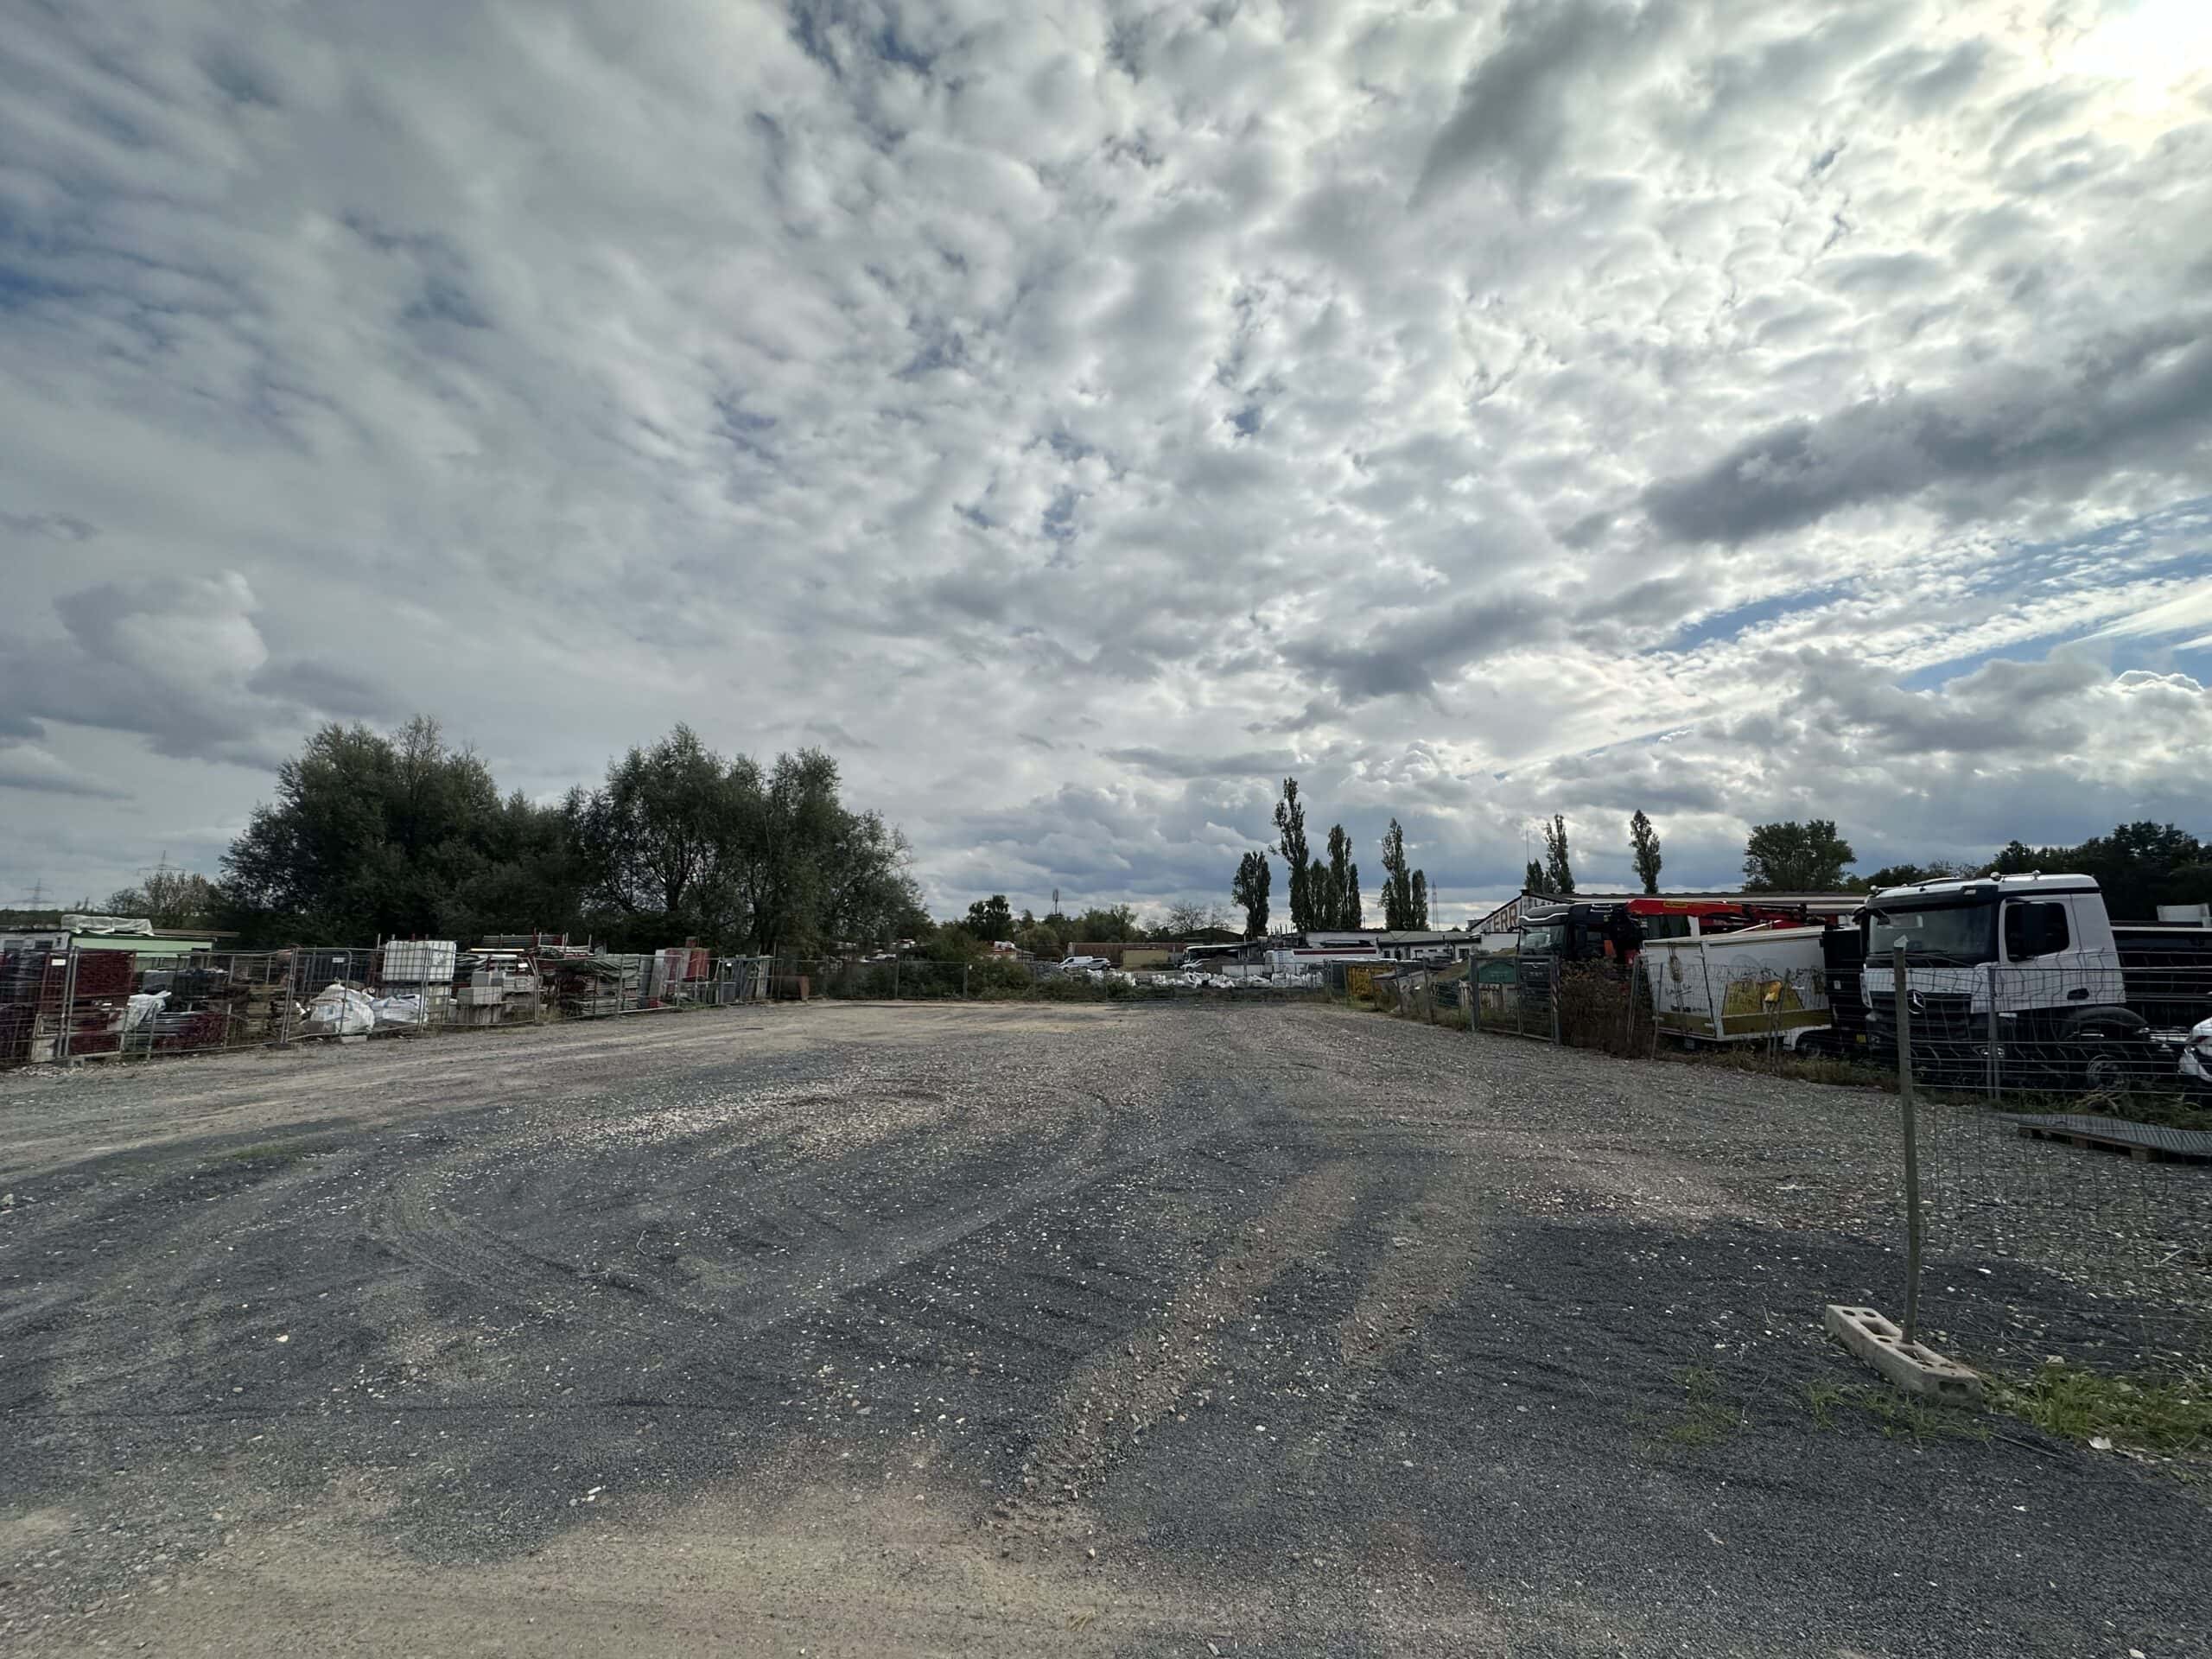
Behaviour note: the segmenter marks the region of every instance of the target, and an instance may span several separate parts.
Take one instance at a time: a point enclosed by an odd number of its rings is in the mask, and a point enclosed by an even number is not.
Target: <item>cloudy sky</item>
[[[724,749],[830,748],[856,797],[904,823],[936,903],[1223,897],[1286,772],[1355,834],[1372,889],[1382,823],[1395,811],[1448,918],[1512,891],[1537,817],[1567,814],[1586,885],[1627,879],[1624,819],[1641,805],[1666,836],[1670,886],[1731,880],[1748,822],[1832,815],[1871,867],[2158,817],[2212,833],[2212,20],[2202,0],[1516,0],[1515,3],[639,0],[16,2],[0,48],[0,896],[104,894],[161,854],[206,870],[315,723],[435,714],[514,787],[553,793],[681,717]]]

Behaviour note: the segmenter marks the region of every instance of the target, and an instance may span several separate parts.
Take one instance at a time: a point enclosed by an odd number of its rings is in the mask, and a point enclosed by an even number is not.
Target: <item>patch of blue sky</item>
[[[1848,584],[1839,583],[1770,596],[1713,613],[1683,626],[1666,648],[1669,653],[1687,652],[1709,644],[1733,640],[1758,627],[1793,615],[1816,611],[1844,594]]]
[[[2002,601],[2087,590],[2155,575],[2170,581],[2212,576],[2212,496],[2194,499],[2062,541],[2021,543],[1996,550],[1964,575],[1965,595]],[[1768,596],[1685,624],[1664,649],[1664,654],[1688,653],[1707,645],[1754,639],[1758,630],[1792,617],[1815,613],[1854,588],[1855,583],[1843,582]],[[1933,688],[2000,658],[2019,658],[2031,649],[2031,641],[2017,640],[1923,664],[1901,681],[1908,690]],[[2202,661],[2203,647],[2169,643],[2111,649],[2116,673],[2130,667],[2160,667],[2182,654]],[[2036,644],[2044,652],[2088,635],[2106,625],[2106,619],[2086,619],[2077,625],[2056,629]],[[1944,602],[1955,607],[1961,601],[1955,590]]]
[[[2022,545],[1990,560],[1974,574],[1971,590],[2003,595],[2080,591],[2154,574],[2169,581],[2212,577],[2212,498],[2197,498],[2136,518],[2120,521],[2069,541]],[[2101,642],[2096,652],[2117,673],[2138,667],[2163,668],[2183,654],[2202,660],[2205,653],[2192,643],[2155,642],[2121,636]],[[1971,672],[1992,660],[2026,655],[2031,642],[2018,640],[1921,665],[1901,680],[1907,690],[1930,689]],[[2055,630],[2039,641],[2044,653],[2090,636],[2108,626],[2109,618],[2086,618],[2077,624]]]

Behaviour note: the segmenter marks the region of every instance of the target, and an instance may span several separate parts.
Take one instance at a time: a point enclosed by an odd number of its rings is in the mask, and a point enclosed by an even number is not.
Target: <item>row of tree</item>
[[[616,948],[645,948],[692,938],[715,950],[774,955],[893,938],[926,923],[903,836],[874,811],[855,810],[842,802],[836,761],[815,748],[779,756],[772,765],[715,753],[685,725],[611,763],[599,788],[574,788],[557,804],[501,793],[481,757],[447,743],[435,721],[420,717],[394,734],[329,725],[279,768],[275,801],[260,807],[223,858],[224,875],[210,893],[214,919],[251,944],[355,943],[391,935],[467,938],[534,931],[589,934]]]
[[[1892,865],[1860,878],[1847,874],[1856,855],[1831,819],[1758,824],[1746,839],[1742,888],[1756,893],[1862,891],[1943,876],[2060,868],[2097,875],[2117,915],[2149,915],[2155,904],[2212,899],[2212,851],[2171,825],[2126,824],[2077,847],[2029,849],[2016,841],[1989,861]],[[1079,942],[1227,938],[1227,918],[1219,905],[1173,903],[1148,926],[1128,905],[1092,908],[1077,914],[1014,912],[1004,894],[994,894],[916,942],[920,953],[952,960],[979,953],[1002,939],[1039,956],[1058,955]],[[1243,855],[1232,881],[1231,900],[1244,912],[1244,937],[1262,938],[1268,926],[1273,881],[1270,850],[1301,873],[1291,883],[1292,925],[1324,930],[1359,927],[1363,906],[1350,837],[1339,824],[1328,832],[1326,859],[1307,856],[1304,804],[1294,779],[1286,779],[1275,813],[1278,842]],[[1408,867],[1402,828],[1393,818],[1382,839],[1384,926],[1416,930],[1429,925],[1426,874]],[[1565,897],[1576,893],[1569,830],[1561,814],[1543,827],[1544,858],[1528,861],[1524,878],[1529,891]],[[1629,856],[1643,893],[1657,894],[1663,862],[1662,840],[1640,809],[1626,821]]]
[[[1268,931],[1273,879],[1268,851],[1281,856],[1287,869],[1290,926],[1296,931],[1359,929],[1363,925],[1363,900],[1358,868],[1351,855],[1352,842],[1341,824],[1332,825],[1326,839],[1327,858],[1312,855],[1306,831],[1305,805],[1295,778],[1286,778],[1273,816],[1278,836],[1271,849],[1252,849],[1243,855],[1232,879],[1231,900],[1244,912],[1244,937],[1256,939]],[[1393,930],[1419,930],[1428,926],[1427,881],[1424,871],[1408,868],[1402,830],[1394,817],[1382,842],[1383,927]]]
[[[1091,907],[1071,915],[1056,909],[1039,918],[1026,908],[1016,915],[1003,893],[971,902],[963,918],[937,925],[931,933],[912,935],[917,954],[938,960],[962,961],[1003,941],[1039,957],[1061,956],[1076,943],[1205,940],[1211,937],[1231,938],[1225,912],[1218,904],[1172,902],[1148,925],[1129,904]]]
[[[2047,871],[2088,874],[2096,879],[2113,914],[2126,918],[2152,918],[2158,906],[2212,902],[2212,846],[2172,824],[2139,820],[2077,844],[2030,847],[2015,839],[1988,859],[1977,861],[1943,861],[1888,865],[1862,877],[1849,874],[1857,854],[1832,819],[1758,823],[1748,834],[1743,861],[1743,891],[1755,893],[1866,891],[1934,879]],[[1528,891],[1565,896],[1575,893],[1567,825],[1557,814],[1545,829],[1545,859],[1528,861],[1524,879]],[[1660,838],[1640,810],[1628,822],[1631,860],[1644,893],[1656,893],[1662,861]]]
[[[1815,820],[1802,825],[1793,821],[1756,826],[1748,838],[1744,863],[1743,889],[1747,892],[1841,891],[1846,884],[1845,869],[1855,859],[1851,847],[1838,836],[1834,821]],[[1576,894],[1568,830],[1563,816],[1555,814],[1543,828],[1544,859],[1528,861],[1523,876],[1525,891],[1559,896]],[[1637,809],[1628,820],[1627,831],[1631,864],[1644,894],[1656,894],[1663,861],[1662,840],[1646,814]]]
[[[1229,931],[1219,905],[1176,904],[1149,928],[1128,905],[1037,917],[995,893],[940,929],[922,911],[904,836],[878,814],[844,804],[836,760],[817,749],[779,756],[772,766],[714,753],[686,726],[611,763],[602,785],[545,804],[499,791],[481,757],[447,744],[435,721],[421,717],[393,734],[329,725],[279,770],[276,792],[226,854],[219,882],[162,864],[104,907],[169,926],[215,925],[238,931],[244,944],[350,943],[390,935],[465,938],[535,931],[590,934],[620,949],[692,938],[719,950],[804,954],[911,938],[961,954],[1005,939],[1044,956],[1077,942],[1200,938]],[[2150,917],[2158,905],[2212,902],[2212,848],[2175,825],[2138,821],[2075,845],[2031,847],[2015,840],[1982,864],[1895,864],[1854,879],[1855,852],[1831,819],[1758,824],[1746,840],[1742,882],[1745,892],[1859,891],[1948,875],[2062,869],[2094,876],[2116,916]],[[1298,782],[1287,777],[1274,813],[1276,843],[1243,855],[1230,889],[1248,938],[1264,936],[1271,919],[1271,850],[1288,867],[1290,925],[1298,931],[1360,927],[1363,911],[1359,872],[1342,825],[1330,828],[1325,857],[1311,855]],[[1429,925],[1427,875],[1408,864],[1402,827],[1393,817],[1382,842],[1383,926],[1410,930]],[[1567,823],[1556,813],[1544,830],[1544,859],[1527,863],[1528,890],[1564,896],[1576,893]],[[1661,837],[1641,810],[1627,821],[1629,855],[1643,892],[1656,894],[1662,863]]]
[[[1531,858],[1524,868],[1524,891],[1572,897],[1576,892],[1568,830],[1563,816],[1556,814],[1542,830],[1546,855],[1541,862]],[[1632,866],[1646,894],[1656,894],[1662,861],[1662,841],[1647,817],[1639,808],[1627,823]]]

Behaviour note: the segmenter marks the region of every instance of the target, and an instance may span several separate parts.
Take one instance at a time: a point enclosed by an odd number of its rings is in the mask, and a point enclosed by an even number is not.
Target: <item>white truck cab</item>
[[[2116,1077],[2131,1067],[2133,1049],[2148,1040],[2146,1021],[2128,1007],[2127,984],[2110,918],[2094,880],[2084,875],[2031,874],[1942,880],[1875,891],[1866,902],[1863,984],[1872,1029],[1894,1026],[1894,950],[1904,947],[1915,1046],[1980,1065],[1995,1052],[2031,1055],[2093,1081]]]

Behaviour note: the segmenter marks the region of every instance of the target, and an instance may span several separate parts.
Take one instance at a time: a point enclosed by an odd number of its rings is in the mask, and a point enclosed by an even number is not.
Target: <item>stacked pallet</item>
[[[137,986],[137,958],[132,952],[83,949],[78,952],[73,995],[79,1001],[100,998],[127,998]]]

